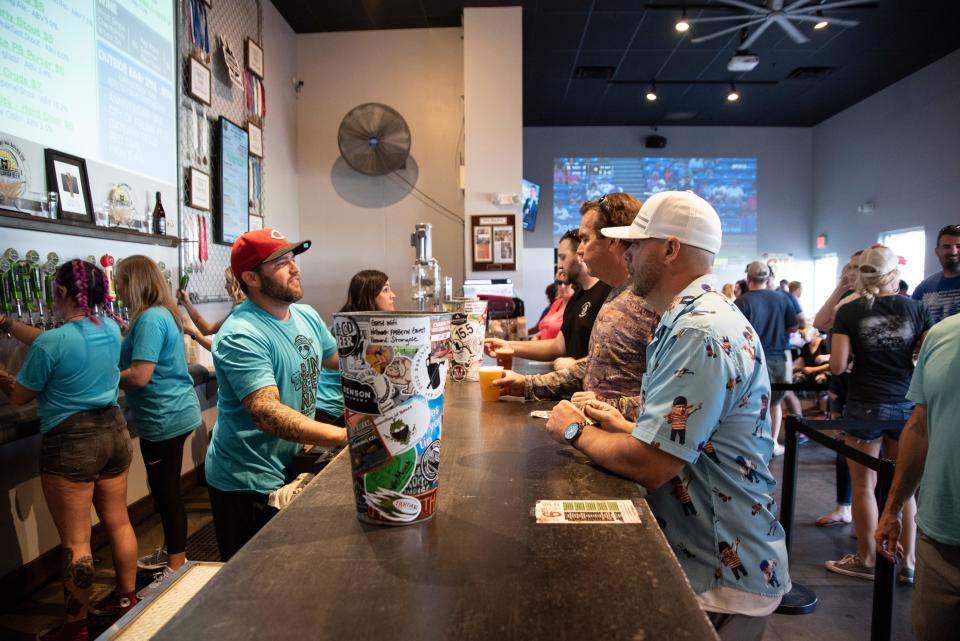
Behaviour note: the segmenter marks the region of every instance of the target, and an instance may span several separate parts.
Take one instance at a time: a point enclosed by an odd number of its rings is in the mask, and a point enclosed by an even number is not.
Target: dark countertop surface
[[[206,637],[230,639],[458,639],[630,640],[717,639],[636,484],[602,471],[573,449],[552,442],[543,429],[543,420],[528,417],[530,409],[549,409],[552,403],[481,402],[477,382],[446,382],[438,512],[430,522],[401,527],[367,526],[356,518],[348,456],[343,453],[330,463],[295,501],[253,538],[154,638],[173,641]],[[531,513],[536,500],[565,498],[633,499],[644,522],[640,525],[537,525]]]
[[[16,440],[40,434],[40,420],[37,414],[37,406],[35,401],[19,406],[12,405],[0,394],[0,428],[0,446]],[[216,376],[215,371],[201,365],[190,365],[188,369],[194,381],[194,386],[205,385],[211,385],[216,388]],[[126,413],[126,405],[123,391],[121,389],[118,400],[119,405]],[[132,422],[128,415],[128,424]]]

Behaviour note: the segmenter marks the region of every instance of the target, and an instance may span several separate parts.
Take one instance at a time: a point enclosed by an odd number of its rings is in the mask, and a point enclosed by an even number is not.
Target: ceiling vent
[[[833,73],[836,69],[835,67],[813,66],[808,67],[800,67],[796,68],[788,74],[786,78],[792,80],[820,80]]]
[[[577,79],[586,79],[609,80],[612,78],[615,72],[615,67],[611,66],[579,66],[575,68],[574,77]]]

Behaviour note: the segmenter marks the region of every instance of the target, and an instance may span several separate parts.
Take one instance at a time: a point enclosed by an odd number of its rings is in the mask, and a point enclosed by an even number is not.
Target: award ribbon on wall
[[[191,36],[191,41],[194,52],[200,54],[203,60],[208,63],[210,59],[210,48],[208,22],[207,8],[203,0],[189,0],[190,6],[190,10],[187,14],[188,24],[188,30]]]

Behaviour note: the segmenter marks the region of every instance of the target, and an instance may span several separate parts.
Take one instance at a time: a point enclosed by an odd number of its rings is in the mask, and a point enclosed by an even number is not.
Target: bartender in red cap
[[[248,299],[236,307],[217,333],[212,350],[219,388],[218,416],[206,457],[205,470],[221,559],[226,561],[278,512],[270,497],[291,481],[290,465],[304,444],[346,445],[346,430],[313,420],[321,367],[338,368],[336,341],[314,308],[296,302],[302,298],[301,274],[294,257],[310,248],[310,241],[290,242],[275,228],[246,232],[234,243],[231,253],[231,269]]]

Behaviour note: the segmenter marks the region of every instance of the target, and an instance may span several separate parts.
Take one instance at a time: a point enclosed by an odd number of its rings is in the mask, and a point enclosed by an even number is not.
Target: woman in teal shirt
[[[184,564],[187,529],[186,511],[180,492],[180,480],[184,445],[188,435],[203,423],[192,377],[188,371],[183,338],[183,329],[176,304],[158,265],[147,256],[135,255],[120,261],[115,274],[118,294],[131,310],[131,323],[120,350],[120,387],[126,391],[126,398],[138,428],[140,445],[149,484],[163,526],[165,547],[138,560],[140,568],[157,570],[155,582],[137,594],[141,597],[159,588],[167,577]]]
[[[99,268],[82,260],[71,260],[60,267],[54,279],[55,311],[64,322],[61,327],[43,332],[6,317],[0,317],[0,328],[31,347],[16,379],[0,369],[0,388],[13,404],[21,405],[36,399],[42,437],[40,467],[43,492],[61,540],[61,563],[67,619],[59,634],[61,639],[87,639],[87,609],[97,614],[119,615],[136,605],[135,586],[137,542],[127,512],[127,477],[132,454],[131,442],[124,417],[117,406],[119,371],[120,331],[116,321],[96,314],[96,308],[106,309],[111,301],[105,276]],[[91,504],[109,533],[116,573],[116,591],[94,608],[89,605],[94,568],[91,547]]]

